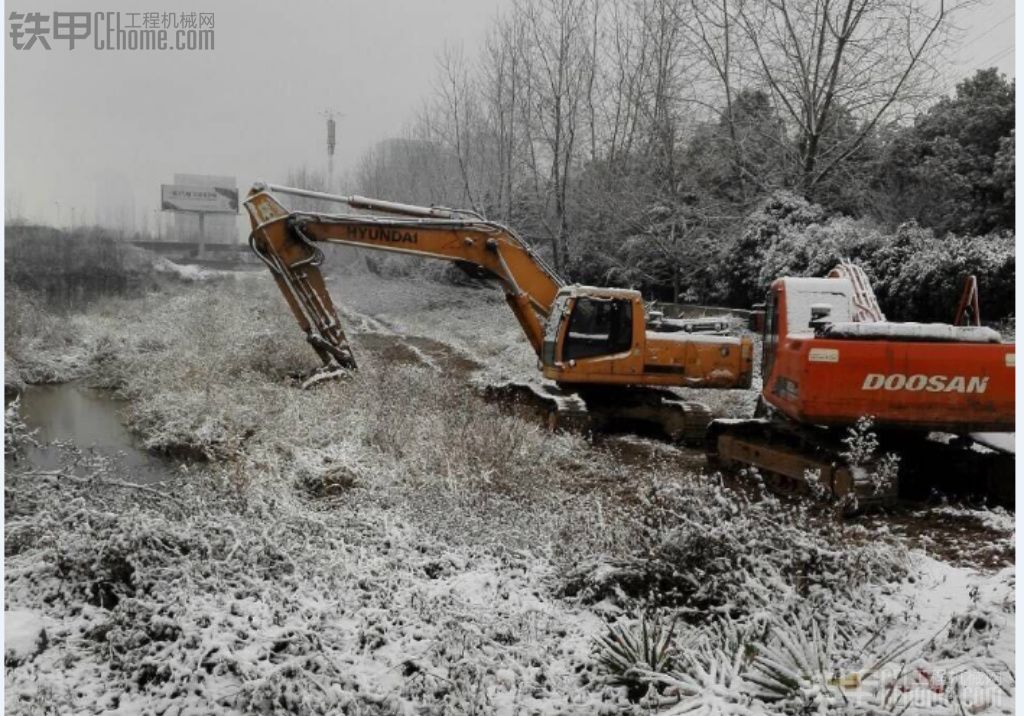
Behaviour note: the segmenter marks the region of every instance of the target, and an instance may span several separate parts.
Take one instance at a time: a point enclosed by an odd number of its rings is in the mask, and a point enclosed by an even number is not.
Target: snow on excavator
[[[647,424],[676,441],[703,441],[712,415],[704,404],[682,400],[672,387],[721,388],[750,388],[753,363],[752,338],[694,333],[677,321],[649,321],[639,291],[565,284],[513,230],[468,211],[416,206],[359,197],[349,197],[258,183],[244,201],[251,221],[250,247],[269,269],[323,366],[313,380],[356,369],[356,362],[319,268],[324,257],[319,244],[340,244],[451,261],[496,280],[504,288],[506,300],[538,358],[546,383],[497,387],[497,391],[518,400],[527,399],[544,411],[550,423],[599,429],[610,423]],[[344,205],[344,213],[287,210],[279,197],[286,194]]]
[[[969,276],[952,325],[887,322],[861,268],[844,262],[824,278],[780,278],[770,286],[763,314],[762,389],[758,416],[748,420],[718,420],[709,427],[707,451],[712,466],[754,467],[778,489],[797,493],[821,491],[854,505],[890,501],[899,493],[921,496],[932,489],[985,498],[1012,507],[1014,494],[1012,438],[998,435],[1015,431],[1015,346],[1003,342],[995,330],[980,326],[976,280]],[[870,461],[850,445],[850,430],[869,417],[877,446]],[[881,476],[878,462],[887,454],[900,457],[897,473]]]

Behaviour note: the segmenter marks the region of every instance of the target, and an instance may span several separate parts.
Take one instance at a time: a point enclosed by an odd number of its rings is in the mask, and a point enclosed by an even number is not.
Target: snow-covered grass
[[[269,280],[262,276],[96,305],[88,314],[66,317],[68,345],[34,344],[28,355],[42,363],[51,349],[77,355],[76,372],[127,397],[129,426],[153,449],[199,459],[166,483],[135,487],[118,464],[68,454],[88,468],[42,473],[21,462],[9,462],[6,485],[7,610],[43,640],[23,638],[6,674],[8,712],[210,713],[645,713],[703,707],[706,713],[854,712],[845,702],[894,706],[893,693],[921,698],[920,673],[993,673],[994,695],[979,712],[996,713],[1014,684],[1000,664],[1011,661],[1013,569],[983,574],[909,555],[896,539],[766,496],[741,493],[655,457],[640,465],[577,435],[553,434],[481,400],[462,374],[446,375],[441,361],[396,361],[403,331],[435,338],[482,362],[503,360],[522,348],[517,327],[500,298],[478,301],[479,290],[439,286],[436,304],[405,281],[351,282],[341,293],[361,370],[349,380],[300,391],[295,375],[317,364]],[[600,636],[622,640],[637,631],[641,614],[651,623],[676,624],[665,644],[668,660],[639,669],[608,667]],[[919,713],[961,713],[945,691]],[[910,645],[869,675],[870,666],[906,640]],[[827,648],[810,636],[836,631]]]
[[[5,297],[5,387],[7,391],[17,390],[25,383],[63,382],[78,377],[83,369],[86,358],[81,336],[76,334],[68,317],[54,314],[47,310],[41,298],[33,294],[8,286]]]
[[[435,711],[488,712],[541,703],[601,702],[602,695],[575,688],[576,670],[588,667],[589,634],[598,626],[596,617],[551,597],[549,567],[522,553],[453,546],[410,524],[374,491],[355,489],[323,502],[307,502],[291,490],[250,484],[241,492],[228,469],[142,491],[110,487],[102,470],[89,481],[27,474],[8,483],[7,603],[27,607],[44,625],[49,647],[25,663],[7,665],[8,713],[94,711],[176,713],[209,713],[220,709],[245,713],[396,713],[416,705]]]

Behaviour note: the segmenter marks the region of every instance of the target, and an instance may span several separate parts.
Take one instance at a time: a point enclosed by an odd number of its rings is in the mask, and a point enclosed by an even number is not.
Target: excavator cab
[[[640,373],[642,367],[641,352],[644,329],[644,314],[641,296],[637,291],[622,289],[608,289],[574,285],[562,287],[558,292],[546,322],[540,360],[545,376],[560,382],[614,382],[626,382],[622,378]]]
[[[540,354],[540,364],[545,377],[561,384],[577,383],[633,385],[642,383],[648,385],[735,388],[749,388],[752,372],[753,346],[749,337],[704,335],[682,331],[654,330],[649,327],[641,295],[637,290],[605,288],[574,285],[560,288],[547,318]]]
[[[589,287],[569,286],[559,291],[546,324],[541,356],[542,366],[555,369],[561,366],[576,367],[581,360],[607,359],[612,356],[628,356],[635,343],[635,320],[643,321],[643,312],[635,310],[640,301],[640,295],[634,291],[595,289]]]

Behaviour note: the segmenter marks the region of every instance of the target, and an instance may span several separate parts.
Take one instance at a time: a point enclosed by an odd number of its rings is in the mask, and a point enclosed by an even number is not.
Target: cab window
[[[589,297],[581,297],[576,299],[570,318],[563,351],[563,360],[569,360],[620,353],[630,350],[632,342],[632,302],[625,299],[601,299]]]

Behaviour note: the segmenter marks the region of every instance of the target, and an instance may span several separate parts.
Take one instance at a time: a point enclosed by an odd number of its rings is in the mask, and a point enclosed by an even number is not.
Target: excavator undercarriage
[[[926,501],[934,499],[954,499],[1014,509],[1014,479],[1015,457],[1013,452],[985,445],[972,437],[885,429],[873,432],[879,444],[873,458],[857,465],[850,462],[849,431],[801,425],[777,416],[740,420],[714,420],[708,428],[706,452],[710,469],[750,475],[752,468],[768,488],[780,495],[817,498],[840,504],[847,513],[892,506],[901,501]]]
[[[703,445],[708,427],[713,417],[709,407],[700,402],[683,400],[669,389],[626,389],[611,387],[582,389],[573,391],[548,383],[512,382],[487,386],[483,392],[487,399],[511,406],[520,416],[539,420],[549,428],[590,434],[628,432],[651,435],[676,443],[693,446]]]

